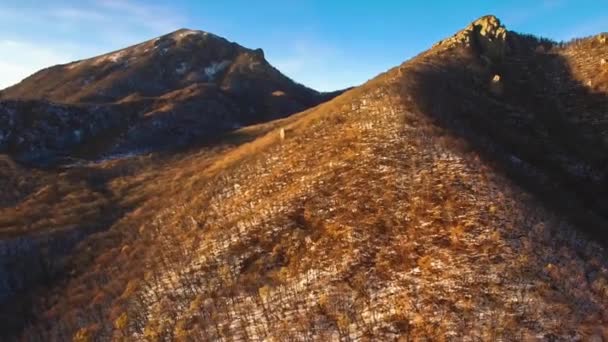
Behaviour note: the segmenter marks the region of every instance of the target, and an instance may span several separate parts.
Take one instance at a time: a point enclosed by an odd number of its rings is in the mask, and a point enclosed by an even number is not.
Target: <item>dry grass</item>
[[[218,147],[179,154],[105,163],[86,170],[112,175],[104,183],[113,204],[128,209],[108,229],[83,241],[69,260],[70,277],[35,301],[39,322],[25,330],[24,339],[41,339],[222,340],[459,340],[520,340],[540,338],[584,339],[608,334],[608,278],[607,251],[491,165],[475,144],[440,123],[423,104],[426,98],[412,98],[424,66],[445,67],[443,56],[407,63],[325,104],[277,122],[242,129]],[[73,215],[96,215],[103,202],[84,182],[38,190],[21,203],[63,222],[71,222]],[[20,222],[27,217],[11,214],[6,222]],[[279,138],[280,128],[285,129],[285,140]]]

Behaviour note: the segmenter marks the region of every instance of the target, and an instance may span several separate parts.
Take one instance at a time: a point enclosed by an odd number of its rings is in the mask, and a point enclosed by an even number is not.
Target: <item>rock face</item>
[[[261,49],[251,50],[207,32],[182,29],[164,36],[121,50],[93,58],[44,69],[0,93],[0,100],[36,101],[36,113],[44,112],[40,107],[47,106],[47,115],[31,114],[31,103],[20,105],[13,103],[0,104],[0,120],[8,121],[27,116],[36,118],[5,125],[0,133],[0,152],[21,153],[28,151],[33,159],[38,154],[70,154],[72,148],[86,149],[111,153],[128,149],[153,150],[162,147],[181,145],[244,125],[270,120],[309,108],[331,98],[337,94],[323,94],[292,81],[267,62]],[[98,135],[104,135],[103,141],[94,141],[94,148],[83,147],[82,144],[96,140]],[[59,127],[69,128],[70,132],[54,131]],[[36,131],[40,136],[33,138],[30,131]],[[33,139],[41,140],[36,143],[27,143]],[[60,120],[56,126],[54,119]]]
[[[505,51],[508,32],[497,17],[489,15],[481,18],[473,22],[464,29],[457,33],[452,37],[438,43],[434,47],[448,48],[452,48],[463,45],[475,47],[492,59],[502,56]]]

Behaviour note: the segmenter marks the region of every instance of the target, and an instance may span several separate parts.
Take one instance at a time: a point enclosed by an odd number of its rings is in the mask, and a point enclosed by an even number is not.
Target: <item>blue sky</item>
[[[258,1],[202,0],[147,1],[139,0],[82,0],[78,1],[52,0],[0,0],[0,89],[9,86],[43,67],[93,56],[134,44],[183,27],[209,31],[251,48],[263,48],[269,61],[293,79],[320,90],[332,90],[360,84],[426,49],[439,40],[451,35],[478,17],[487,14],[496,14],[509,29],[561,40],[608,31],[608,0],[531,0],[399,1],[262,0]]]

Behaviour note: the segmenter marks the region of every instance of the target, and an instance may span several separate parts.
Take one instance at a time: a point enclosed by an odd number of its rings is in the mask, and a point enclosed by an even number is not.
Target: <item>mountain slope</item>
[[[212,84],[230,93],[245,94],[252,99],[262,102],[279,96],[272,92],[281,91],[293,102],[290,108],[281,108],[282,112],[300,110],[304,107],[309,107],[317,93],[288,79],[266,61],[262,49],[252,50],[248,49],[207,32],[182,29],[164,36],[121,50],[89,59],[52,67],[41,71],[27,78],[17,85],[5,89],[2,93],[2,98],[41,99],[63,103],[103,103],[123,101],[132,101],[138,98],[157,97],[196,84]]]
[[[338,93],[323,94],[296,83],[282,74],[267,62],[261,49],[251,50],[209,33],[184,29],[125,49],[89,59],[44,69],[0,93],[0,99],[33,102],[37,107],[48,106],[47,115],[35,120],[26,121],[24,125],[7,125],[11,132],[2,132],[0,139],[0,152],[6,151],[24,160],[51,159],[56,155],[72,155],[77,151],[92,151],[81,156],[92,158],[104,154],[124,153],[188,145],[201,139],[207,139],[238,127],[282,117],[316,105],[333,97]],[[21,117],[30,115],[27,109],[20,111],[9,104],[0,106],[0,120],[12,122],[11,117]],[[38,144],[20,140],[16,137],[34,134],[40,139]],[[112,119],[98,121],[95,111],[111,112]],[[57,104],[61,104],[63,111],[62,119],[55,116]],[[67,144],[42,143],[47,140],[59,139]],[[82,118],[90,122],[83,125]]]
[[[600,64],[587,63],[606,48],[589,40],[560,47],[506,30],[495,17],[485,17],[430,50],[327,103],[287,118],[238,130],[231,141],[215,150],[190,151],[170,156],[139,157],[90,165],[86,171],[110,174],[104,181],[105,192],[116,195],[126,212],[103,231],[82,242],[66,261],[69,277],[32,297],[36,320],[25,328],[22,338],[29,340],[101,339],[155,340],[395,340],[588,340],[608,337],[608,254],[604,247],[582,231],[602,232],[606,226],[599,203],[602,180],[573,173],[567,160],[573,159],[593,171],[602,165],[597,153],[588,150],[602,137],[606,100],[604,88],[589,89],[578,70],[599,70]],[[546,199],[574,193],[567,207]],[[553,96],[564,87],[577,92],[570,98]],[[564,136],[563,125],[583,128]],[[584,224],[577,218],[593,216],[597,218]],[[572,66],[571,73],[562,73],[564,63]],[[555,109],[553,118],[540,110]],[[556,73],[565,78],[552,84]]]
[[[608,102],[606,96],[608,89],[608,69],[602,62],[602,57],[608,55],[608,47],[602,35],[580,40],[564,46],[545,40],[539,40],[529,36],[510,34],[503,37],[481,38],[468,44],[469,49],[462,51],[453,42],[461,40],[458,35],[418,58],[415,77],[402,84],[403,90],[416,99],[417,107],[457,134],[472,142],[492,159],[500,163],[502,168],[565,212],[577,212],[578,218],[599,238],[607,239],[604,223],[597,215],[607,218],[608,209],[604,200],[608,190],[608,125]],[[440,68],[432,68],[439,63]]]

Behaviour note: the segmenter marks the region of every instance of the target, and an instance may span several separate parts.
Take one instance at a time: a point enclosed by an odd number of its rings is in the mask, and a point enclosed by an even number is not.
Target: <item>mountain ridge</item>
[[[294,82],[267,62],[261,49],[252,50],[213,34],[202,31],[178,30],[148,41],[102,55],[41,70],[17,84],[2,91],[0,98],[4,101],[39,101],[37,107],[44,106],[47,100],[49,115],[17,127],[8,126],[14,133],[4,133],[0,148],[8,146],[8,152],[22,160],[41,164],[61,162],[61,157],[74,153],[75,149],[82,151],[94,151],[87,158],[97,158],[102,154],[114,154],[132,151],[148,151],[171,147],[185,146],[199,140],[208,140],[238,127],[282,117],[316,105],[335,96],[341,92],[321,93]],[[112,121],[93,120],[85,126],[78,117],[93,115],[100,108],[112,112]],[[33,136],[40,138],[36,141],[5,141],[10,135]],[[0,112],[1,120],[15,123],[6,110]],[[51,114],[60,107],[66,110],[60,115]],[[54,140],[69,141],[73,144],[63,144]],[[60,124],[49,125],[52,121]]]
[[[56,186],[29,191],[20,211],[2,211],[0,227],[45,227],[45,221],[28,217],[24,212],[46,209],[56,226],[79,225],[105,216],[94,208],[108,208],[121,214],[100,231],[79,243],[63,261],[66,276],[32,296],[30,309],[36,319],[23,330],[22,339],[233,340],[441,340],[588,340],[608,337],[608,253],[597,236],[582,233],[596,228],[600,236],[606,229],[601,200],[607,180],[594,177],[603,162],[608,79],[600,60],[608,48],[596,37],[562,46],[502,29],[496,17],[484,17],[462,30],[470,40],[448,40],[330,101],[283,119],[237,129],[223,144],[171,154],[136,156],[65,170]],[[88,209],[83,218],[69,216],[76,204]],[[50,208],[44,207],[57,192],[62,200]],[[502,37],[496,45],[482,43],[493,34]],[[593,212],[599,219],[578,221],[569,216],[590,218]],[[11,322],[14,309],[0,322]]]

